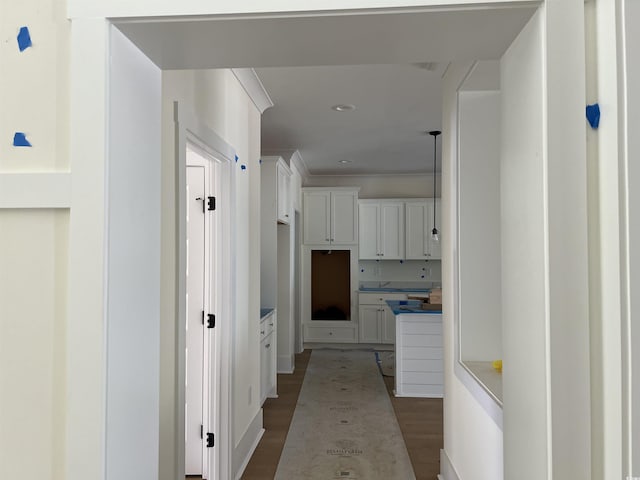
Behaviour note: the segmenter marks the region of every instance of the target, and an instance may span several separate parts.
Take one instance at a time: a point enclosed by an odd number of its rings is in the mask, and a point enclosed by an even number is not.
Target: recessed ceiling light
[[[355,110],[355,106],[351,104],[338,104],[340,105],[335,105],[331,107],[334,111],[341,112],[346,112]]]
[[[342,164],[347,164],[352,163],[352,160],[343,159],[338,162]]]

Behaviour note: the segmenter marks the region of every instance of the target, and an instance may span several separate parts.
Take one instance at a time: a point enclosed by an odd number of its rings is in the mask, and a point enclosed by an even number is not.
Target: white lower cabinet
[[[380,343],[381,337],[380,312],[381,314],[382,307],[378,305],[360,305],[359,310],[359,341],[362,343]]]
[[[386,304],[386,300],[407,300],[407,294],[387,293],[359,293],[359,343],[372,343],[395,344],[395,339],[396,331],[394,314]]]
[[[260,327],[261,340],[260,343],[260,359],[261,371],[260,382],[261,406],[267,398],[277,398],[277,392],[276,343],[275,318],[273,312],[261,320]]]
[[[396,327],[396,323],[395,316],[392,310],[387,306],[383,307],[381,314],[382,316],[382,343],[389,344],[395,343]]]

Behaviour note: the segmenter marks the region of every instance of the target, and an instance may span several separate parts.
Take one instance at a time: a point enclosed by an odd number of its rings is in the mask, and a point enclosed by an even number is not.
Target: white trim
[[[290,165],[294,166],[302,178],[303,183],[308,180],[311,174],[299,150],[295,150],[291,156],[290,161]]]
[[[235,473],[233,477],[236,480],[240,479],[261,439],[265,431],[263,427],[263,410],[259,408],[258,412],[247,428],[243,436],[238,443],[234,454],[234,466]]]
[[[267,109],[274,106],[273,102],[257,74],[253,68],[236,68],[231,70],[234,75],[261,114]]]
[[[57,173],[0,173],[0,209],[19,208],[71,208],[71,174],[67,172]]]
[[[438,476],[438,480],[461,480],[453,465],[445,449],[440,449],[440,464],[441,472]]]

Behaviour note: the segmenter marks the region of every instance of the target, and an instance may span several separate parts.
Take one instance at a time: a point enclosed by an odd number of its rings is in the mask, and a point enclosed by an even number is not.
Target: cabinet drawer
[[[384,293],[359,293],[359,303],[362,305],[382,305],[386,306],[386,300],[407,300],[407,294],[401,293]]]
[[[274,329],[275,323],[275,316],[272,314],[263,319],[260,324],[260,340],[262,340],[272,333]]]
[[[305,341],[318,342],[357,342],[355,328],[349,327],[314,326],[313,326],[305,326]]]

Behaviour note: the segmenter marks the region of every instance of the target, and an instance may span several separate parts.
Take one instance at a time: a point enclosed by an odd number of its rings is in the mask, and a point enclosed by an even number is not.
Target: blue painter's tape
[[[241,170],[246,170],[247,166],[246,168],[246,165],[242,164],[241,166]]]
[[[587,105],[586,110],[586,116],[588,121],[590,125],[593,129],[597,129],[599,125],[600,117],[600,111],[599,104],[596,103],[592,105]]]
[[[26,137],[25,133],[21,132],[15,132],[13,142],[13,146],[18,147],[32,147],[31,143],[30,143]]]
[[[259,159],[259,164],[262,164],[262,159]]]
[[[365,270],[363,269],[359,270],[362,272],[360,273],[364,273]]]
[[[239,159],[239,158],[236,154],[235,156],[235,162],[237,163]]]
[[[405,262],[402,260],[400,260],[400,264],[403,264]]]
[[[424,279],[425,277],[425,275],[421,275],[421,278]]]
[[[32,42],[29,31],[28,27],[24,26],[20,28],[17,38],[17,40],[20,52],[21,52],[28,48],[32,46]]]

